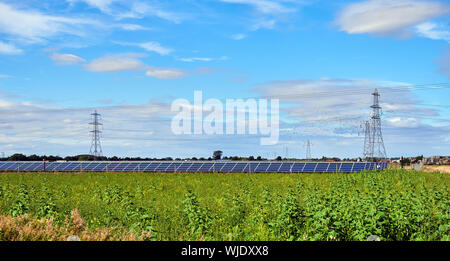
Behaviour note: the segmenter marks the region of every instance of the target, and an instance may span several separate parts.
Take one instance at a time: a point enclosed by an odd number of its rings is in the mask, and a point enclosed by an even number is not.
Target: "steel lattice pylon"
[[[364,125],[365,136],[364,143],[364,158],[370,158],[372,157],[371,150],[371,131],[370,122],[368,121],[366,121]]]
[[[371,94],[374,96],[374,101],[372,106],[370,106],[373,110],[370,123],[368,122],[365,123],[365,136],[364,153],[364,157],[374,160],[377,159],[386,159],[386,152],[382,135],[381,124],[381,118],[380,114],[381,108],[379,104],[379,98],[380,94],[379,94],[377,89],[375,89],[374,93]]]
[[[100,134],[101,132],[99,128],[99,127],[103,124],[98,121],[100,121],[100,117],[101,115],[95,111],[95,112],[91,114],[93,119],[93,122],[88,123],[93,126],[93,130],[89,132],[93,133],[92,134],[92,140],[91,144],[90,153],[94,158],[101,157],[102,155],[102,150],[100,142]]]
[[[309,160],[311,159],[311,145],[310,140],[307,140],[306,147],[306,159]]]

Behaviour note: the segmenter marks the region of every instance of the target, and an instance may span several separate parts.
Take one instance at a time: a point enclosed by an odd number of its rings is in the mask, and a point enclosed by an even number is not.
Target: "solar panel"
[[[294,163],[290,163],[287,162],[283,163],[282,163],[278,171],[279,172],[291,172],[291,169]]]
[[[172,164],[169,162],[163,162],[161,163],[157,166],[156,167],[154,170],[154,171],[163,172]]]
[[[338,172],[341,164],[339,163],[329,163],[328,167],[327,168],[326,172]]]
[[[222,170],[221,169],[225,164],[226,163],[217,162],[215,163],[214,163],[211,170],[214,172],[218,172]]]
[[[314,172],[314,171],[316,167],[317,163],[305,163],[305,167],[303,168],[302,172]]]
[[[269,167],[268,166],[267,172],[277,172],[281,165],[281,163],[279,162],[272,162]]]
[[[190,172],[198,172],[200,168],[203,164],[203,162],[196,162],[194,163],[189,167],[187,171]]]
[[[266,172],[266,171],[270,164],[270,162],[263,162],[259,164],[254,170],[256,172]]]
[[[330,163],[326,162],[328,163],[317,163],[316,167],[314,171],[315,172],[326,172]]]
[[[248,166],[249,170],[249,172],[256,172],[257,167],[260,165],[260,162],[250,162]]]
[[[263,161],[233,161],[225,162],[203,161],[163,161],[141,162],[130,161],[126,162],[102,162],[96,161],[80,162],[0,162],[0,171],[43,171],[45,165],[45,171],[145,171],[150,172],[154,171],[161,172],[359,172],[365,170],[381,170],[388,168],[388,162],[295,162]]]
[[[354,163],[352,170],[352,172],[360,172],[364,170],[365,168],[366,163],[365,165],[365,163],[357,162],[358,163]]]
[[[232,167],[232,172],[244,172],[244,170],[246,167],[247,163],[243,162],[238,162],[240,163],[236,163],[234,167],[233,169]]]
[[[340,170],[342,172],[351,172],[352,168],[354,163],[349,163],[345,162],[347,163],[342,163]]]

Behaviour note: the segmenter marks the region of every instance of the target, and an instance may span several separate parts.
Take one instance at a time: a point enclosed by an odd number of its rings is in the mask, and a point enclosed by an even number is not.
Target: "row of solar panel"
[[[387,162],[289,162],[254,162],[231,162],[177,161],[130,162],[100,162],[96,161],[84,162],[78,161],[74,162],[0,162],[0,171],[136,171],[159,172],[359,172],[364,170],[387,169]]]

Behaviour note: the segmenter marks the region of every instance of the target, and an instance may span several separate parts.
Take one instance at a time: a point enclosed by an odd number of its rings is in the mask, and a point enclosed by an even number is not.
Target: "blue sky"
[[[305,141],[312,140],[312,157],[330,156],[349,157],[362,156],[363,138],[359,125],[370,116],[371,90],[380,89],[383,112],[383,132],[388,156],[450,155],[450,86],[444,84],[450,82],[450,3],[446,1],[381,0],[359,1],[281,0],[208,0],[174,1],[114,0],[16,1],[0,0],[0,150],[7,155],[14,153],[71,155],[87,153],[90,147],[89,115],[95,108],[102,114],[104,125],[102,137],[104,155],[156,157],[208,157],[217,149],[224,151],[224,155],[247,155],[305,157]],[[281,103],[280,142],[273,146],[260,146],[259,137],[254,135],[208,136],[173,135],[170,130],[171,102],[178,98],[193,100],[194,90],[203,90],[203,99],[214,98],[224,101],[228,98],[279,98]],[[319,91],[328,94],[313,96]]]

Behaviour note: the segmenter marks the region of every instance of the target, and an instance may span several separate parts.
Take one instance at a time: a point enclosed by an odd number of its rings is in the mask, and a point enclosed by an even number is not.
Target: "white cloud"
[[[54,53],[51,57],[51,59],[60,65],[72,65],[80,62],[84,62],[86,61],[82,58],[72,54],[64,54]]]
[[[241,40],[247,37],[246,36],[245,34],[235,34],[231,36],[232,39],[237,40]]]
[[[83,2],[102,11],[103,12],[110,12],[110,5],[113,3],[119,1],[117,0],[66,0],[70,3],[73,4],[76,2]]]
[[[269,20],[261,20],[256,22],[252,25],[251,30],[255,30],[254,31],[261,29],[273,29],[275,25],[276,21],[273,19]]]
[[[145,71],[147,76],[154,77],[160,79],[177,79],[186,77],[190,74],[201,73],[208,73],[215,70],[208,68],[201,68],[193,70],[186,70],[175,68],[160,68],[158,67],[145,65],[139,58],[145,57],[145,54],[133,53],[125,53],[123,54],[110,55],[94,59],[91,63],[84,65],[85,69],[92,72],[113,72],[136,71]]]
[[[0,74],[0,79],[11,78],[12,76],[4,74]]]
[[[85,25],[100,25],[96,22],[88,19],[61,17],[63,16],[54,16],[43,14],[37,11],[31,10],[20,10],[10,5],[4,3],[0,3],[0,32],[4,33],[18,39],[28,43],[33,43],[42,42],[49,38],[59,34],[66,34],[80,36],[84,36]]]
[[[14,55],[23,53],[24,52],[20,49],[11,44],[4,43],[0,41],[0,54],[3,54]]]
[[[390,124],[390,125],[394,127],[405,128],[414,128],[418,127],[420,122],[419,121],[418,119],[411,117],[406,117],[408,118],[402,117],[396,117],[392,118],[388,118],[387,120]]]
[[[128,31],[137,31],[150,30],[150,28],[146,27],[136,24],[118,24],[117,26],[122,29]]]
[[[116,12],[112,14],[115,18],[119,20],[128,18],[139,19],[149,16],[153,16],[175,23],[179,23],[185,18],[181,15],[163,10],[160,6],[155,3],[151,5],[147,3],[141,2],[133,2],[131,6],[128,11],[123,12],[123,11]]]
[[[84,66],[86,70],[93,72],[112,72],[133,71],[140,71],[145,70],[146,66],[136,57],[143,57],[135,54],[120,54],[118,55],[107,56],[95,59],[90,63]]]
[[[292,12],[294,10],[287,7],[286,7],[277,1],[269,0],[219,0],[222,2],[237,4],[244,4],[252,6],[259,12],[267,14]]]
[[[146,75],[149,76],[161,79],[177,79],[186,77],[187,73],[188,72],[179,69],[167,68],[151,68],[146,71]]]
[[[227,60],[228,58],[227,56],[223,56],[219,58],[197,57],[183,58],[181,58],[177,59],[184,62],[191,62],[200,61],[205,62],[216,61],[220,61]]]
[[[336,21],[343,31],[353,34],[369,33],[381,35],[404,34],[404,29],[413,26],[417,25],[430,19],[444,14],[450,11],[450,7],[443,3],[427,1],[405,0],[371,0],[367,1],[351,4],[344,8],[340,13]]]
[[[438,30],[439,26],[437,24],[429,22],[425,22],[416,26],[416,30],[418,34],[418,35],[435,40],[444,40],[448,42],[450,42],[450,31],[444,30]]]
[[[373,97],[371,94],[376,87],[379,91],[380,95],[380,102],[386,117],[397,117],[401,114],[406,114],[414,111],[417,119],[426,116],[435,116],[436,112],[432,109],[415,107],[414,96],[404,83],[381,82],[369,79],[330,79],[324,78],[316,80],[303,79],[291,81],[280,81],[271,83],[253,90],[267,97],[278,98],[288,106],[284,108],[291,118],[304,123],[324,125],[333,127],[342,125],[349,126],[359,126],[362,121],[369,119],[371,110],[369,106],[373,104]]]
[[[140,43],[120,42],[115,41],[114,43],[121,45],[128,46],[134,46],[139,47],[148,51],[155,52],[161,55],[165,55],[169,54],[174,51],[172,49],[161,46],[161,44],[157,42],[152,41],[148,42]]]

